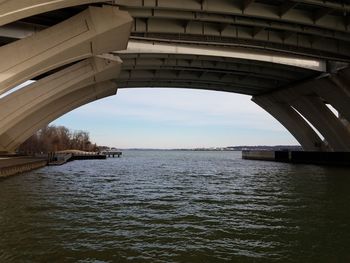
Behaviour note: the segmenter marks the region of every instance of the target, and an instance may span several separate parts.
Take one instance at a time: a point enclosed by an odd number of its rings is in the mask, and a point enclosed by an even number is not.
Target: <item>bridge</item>
[[[116,94],[118,89],[148,87],[170,87],[212,90],[245,94],[279,121],[298,141],[305,151],[350,152],[350,67],[350,3],[340,0],[132,0],[99,1],[95,0],[36,0],[10,1],[0,0],[0,152],[13,152],[17,147],[38,130],[69,111],[93,101]],[[15,87],[29,80],[34,82],[21,89]],[[336,109],[339,115],[335,115],[328,105]]]

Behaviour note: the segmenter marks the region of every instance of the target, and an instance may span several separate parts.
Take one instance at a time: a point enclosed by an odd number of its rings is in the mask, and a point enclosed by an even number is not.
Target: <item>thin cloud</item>
[[[253,103],[248,96],[218,92],[179,90],[141,89],[135,90],[123,90],[116,96],[97,103],[86,106],[77,112],[81,115],[91,117],[102,117],[107,119],[122,118],[129,118],[135,120],[139,120],[189,126],[200,126],[219,125],[236,127],[241,126],[248,129],[252,129],[282,131],[284,128],[265,112]]]
[[[253,103],[248,96],[219,92],[177,89],[130,89],[120,90],[117,95],[85,106],[57,120],[55,124],[65,125],[74,129],[85,129],[91,132],[91,137],[98,143],[127,148],[132,147],[155,147],[159,148],[196,147],[205,147],[235,145],[239,144],[252,145],[263,144],[267,145],[280,144],[296,144],[294,138],[286,131],[284,127],[263,110]]]

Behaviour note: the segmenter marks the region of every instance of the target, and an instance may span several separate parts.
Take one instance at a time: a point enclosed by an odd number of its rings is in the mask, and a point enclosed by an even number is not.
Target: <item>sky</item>
[[[91,140],[99,145],[121,148],[157,148],[161,149],[182,148],[217,147],[244,145],[297,145],[296,141],[283,126],[262,109],[253,103],[248,96],[224,92],[182,89],[153,88],[119,89],[117,95],[88,104],[65,115],[53,122],[54,125],[63,125],[73,130],[89,131]]]

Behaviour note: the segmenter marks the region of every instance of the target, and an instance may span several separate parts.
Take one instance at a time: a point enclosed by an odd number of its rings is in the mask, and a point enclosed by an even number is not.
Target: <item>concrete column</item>
[[[320,97],[315,95],[313,96],[302,96],[296,100],[290,102],[292,106],[310,122],[324,137],[334,151],[350,151],[350,133],[346,128],[340,121],[330,110],[324,103]]]
[[[0,48],[0,94],[4,93],[17,85],[51,70],[63,65],[83,59],[91,56],[113,51],[126,49],[132,25],[132,18],[127,12],[119,11],[117,7],[105,6],[103,7],[91,7],[79,14],[59,24],[38,33],[32,36],[4,46]]]
[[[6,133],[0,136],[0,151],[10,152],[14,152],[19,146],[21,144],[38,130],[51,122],[61,116],[81,106],[96,100],[109,96],[115,95],[117,90],[117,85],[112,82],[108,81],[89,86],[75,91],[60,98],[54,101],[27,117],[27,121],[18,123],[17,125],[13,127]]]
[[[301,145],[305,151],[321,151],[325,149],[324,143],[321,139],[305,120],[289,105],[285,103],[280,103],[276,101],[271,97],[265,96],[257,96],[252,98],[252,101],[257,104],[268,112],[284,126],[296,139]]]
[[[51,11],[58,9],[74,6],[86,4],[90,4],[98,2],[101,2],[101,0],[15,0],[9,1],[0,1],[0,26],[19,20],[24,18]]]
[[[75,64],[40,80],[26,87],[12,93],[0,100],[0,131],[0,135],[6,132],[21,122],[28,122],[28,117],[34,112],[43,108],[52,102],[74,91],[93,84],[99,82],[105,81],[114,78],[118,77],[121,67],[121,61],[119,57],[111,55],[90,58]]]

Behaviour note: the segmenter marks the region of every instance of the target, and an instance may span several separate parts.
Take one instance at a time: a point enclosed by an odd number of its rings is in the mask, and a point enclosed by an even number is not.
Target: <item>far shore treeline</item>
[[[19,147],[18,152],[27,154],[38,153],[45,153],[66,150],[70,149],[86,151],[99,151],[99,147],[94,143],[90,141],[89,133],[85,131],[73,131],[64,126],[57,126],[51,125],[45,127],[41,129],[32,136]]]

